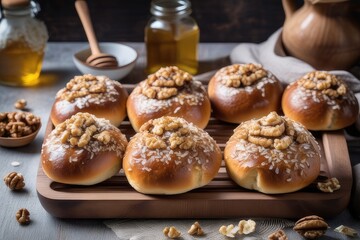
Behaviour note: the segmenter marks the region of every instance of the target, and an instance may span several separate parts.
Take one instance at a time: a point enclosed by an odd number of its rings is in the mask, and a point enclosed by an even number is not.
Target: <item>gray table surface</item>
[[[13,149],[0,147],[0,176],[4,176],[11,171],[21,172],[25,176],[26,187],[24,191],[16,192],[10,191],[4,184],[0,182],[0,239],[111,239],[163,239],[162,230],[164,226],[176,225],[184,234],[187,228],[197,219],[183,220],[179,219],[151,220],[122,219],[105,221],[101,219],[58,219],[53,217],[44,210],[38,199],[36,189],[36,176],[39,165],[40,151],[49,114],[56,92],[61,88],[75,75],[80,74],[72,62],[72,56],[75,51],[88,46],[84,43],[49,43],[44,61],[42,73],[40,77],[42,85],[34,88],[21,88],[9,87],[0,85],[0,112],[14,111],[13,103],[20,98],[25,98],[28,102],[28,106],[31,112],[41,117],[43,126],[35,141],[27,146]],[[229,64],[228,56],[236,43],[205,43],[200,45],[199,57],[200,61],[200,74]],[[124,43],[138,50],[139,57],[135,69],[121,82],[128,83],[135,83],[143,80],[146,75],[144,71],[145,64],[144,43]],[[220,225],[236,224],[242,217],[235,219],[204,219],[199,221],[204,227],[207,235],[201,239],[227,239],[217,233]],[[342,224],[353,227],[360,233],[360,220],[353,218],[347,209],[338,216],[327,220],[332,229]],[[27,226],[20,226],[15,219],[15,214],[18,209],[25,207],[31,212],[31,224]],[[360,162],[360,151],[355,145],[350,148],[351,161],[353,165]],[[327,235],[321,239],[347,239],[347,238],[328,229]],[[291,239],[302,239],[289,228],[287,232]],[[273,226],[286,220],[265,220]],[[16,168],[10,164],[16,160],[22,164]],[[116,232],[112,231],[107,225],[116,226]],[[194,239],[185,233],[182,239]],[[254,239],[257,235],[250,235],[249,239]],[[246,239],[239,237],[235,239]],[[259,218],[259,222],[264,221]]]

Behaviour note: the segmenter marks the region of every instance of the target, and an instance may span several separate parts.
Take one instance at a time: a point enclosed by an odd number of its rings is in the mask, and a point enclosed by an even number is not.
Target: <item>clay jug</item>
[[[283,7],[285,12],[286,18],[283,28],[282,36],[282,40],[285,50],[288,54],[306,62],[315,68],[321,70],[349,69],[357,63],[360,59],[360,39],[359,2],[346,0],[305,0],[303,6],[297,10],[296,9],[294,0],[282,0]]]

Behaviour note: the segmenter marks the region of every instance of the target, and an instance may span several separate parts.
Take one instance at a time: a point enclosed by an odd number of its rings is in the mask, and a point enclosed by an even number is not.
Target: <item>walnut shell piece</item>
[[[22,208],[18,210],[16,214],[16,220],[22,225],[26,225],[30,223],[30,215],[29,211],[25,208]]]
[[[325,234],[325,233],[329,226],[328,225],[324,220],[324,219],[320,217],[315,215],[311,215],[300,219],[296,222],[294,227],[292,228],[298,233],[306,238],[310,239],[314,239],[320,237]]]
[[[246,235],[251,233],[255,231],[256,226],[256,222],[250,219],[248,220],[240,220],[238,225],[239,229],[239,234],[244,234]]]
[[[358,235],[357,231],[355,229],[342,225],[339,226],[334,229],[335,232],[338,232],[347,236],[352,237],[357,237]]]
[[[21,99],[17,100],[14,104],[14,107],[17,109],[22,110],[26,108],[27,102],[25,99]]]
[[[235,238],[236,233],[238,232],[239,228],[238,226],[233,226],[235,225],[231,224],[227,226],[224,225],[220,227],[219,232],[221,234],[227,237],[231,238]]]
[[[341,187],[341,186],[337,178],[333,177],[333,178],[328,179],[324,182],[319,182],[317,183],[317,187],[320,191],[324,192],[333,193],[335,191],[340,189]]]
[[[23,175],[20,173],[15,172],[11,172],[4,177],[4,181],[6,185],[7,186],[12,190],[20,190],[24,188],[25,184]]]
[[[181,236],[181,232],[177,230],[174,226],[170,226],[172,227],[165,227],[163,231],[164,235],[169,238],[174,239],[179,238]]]
[[[193,235],[200,236],[204,235],[204,232],[201,227],[199,223],[199,222],[196,221],[190,228],[188,231],[188,234]]]
[[[283,230],[279,230],[273,233],[268,236],[268,240],[288,240],[288,238],[286,234]]]

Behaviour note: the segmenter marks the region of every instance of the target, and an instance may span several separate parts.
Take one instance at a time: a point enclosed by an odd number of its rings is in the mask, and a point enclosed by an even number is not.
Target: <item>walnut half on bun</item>
[[[300,124],[286,117],[279,116],[276,112],[272,112],[266,116],[259,119],[255,119],[244,122],[235,129],[233,134],[227,143],[224,152],[224,158],[228,174],[237,184],[247,189],[251,189],[270,194],[278,194],[292,192],[299,190],[307,186],[311,183],[318,177],[320,170],[320,147],[311,133]]]
[[[42,167],[45,174],[51,179],[57,182],[68,184],[85,185],[92,185],[103,181],[115,175],[120,169],[127,144],[127,140],[124,134],[107,120],[101,118],[97,118],[93,115],[88,113],[78,113],[62,123],[57,125],[53,131],[47,136],[42,147],[41,156]]]
[[[212,137],[206,132],[193,124],[188,122],[182,118],[172,117],[162,117],[147,122],[140,128],[140,132],[135,135],[130,141],[123,160],[123,169],[130,184],[134,189],[142,193],[149,194],[176,194],[183,193],[208,184],[218,173],[222,159],[221,151]]]

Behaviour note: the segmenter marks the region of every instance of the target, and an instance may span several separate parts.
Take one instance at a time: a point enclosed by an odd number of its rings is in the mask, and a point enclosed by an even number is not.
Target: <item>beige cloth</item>
[[[257,63],[262,65],[266,69],[273,73],[279,80],[285,84],[288,84],[298,79],[307,73],[315,70],[312,66],[296,58],[290,56],[286,56],[281,40],[282,28],[273,33],[265,42],[259,44],[245,43],[240,44],[231,51],[230,58],[232,63]],[[346,81],[350,88],[355,94],[356,98],[360,103],[360,67],[354,67],[351,72],[340,70],[328,71],[331,73]],[[359,116],[356,125],[360,131],[360,118]]]

